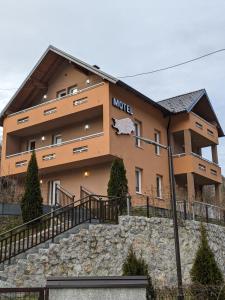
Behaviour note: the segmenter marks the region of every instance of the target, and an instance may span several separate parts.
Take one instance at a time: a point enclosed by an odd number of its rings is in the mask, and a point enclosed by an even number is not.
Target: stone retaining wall
[[[127,255],[129,247],[132,245],[136,253],[143,256],[149,266],[149,270],[153,280],[158,286],[171,285],[176,285],[176,274],[174,250],[174,240],[172,220],[163,218],[130,217],[124,216],[120,218],[118,225],[90,225],[89,229],[81,229],[79,233],[72,235],[68,238],[61,240],[59,244],[51,244],[49,249],[40,249],[38,254],[29,254],[26,259],[20,259],[16,265],[12,265],[6,268],[4,272],[8,277],[6,283],[10,286],[28,287],[45,286],[47,276],[110,276],[122,274],[122,265]],[[200,234],[199,230],[200,222],[186,221],[179,224],[181,256],[184,282],[187,285],[190,281],[190,276],[189,274],[199,242],[199,238]],[[208,233],[208,237],[211,248],[214,252],[219,265],[225,275],[225,228],[215,225],[210,224],[206,226]]]

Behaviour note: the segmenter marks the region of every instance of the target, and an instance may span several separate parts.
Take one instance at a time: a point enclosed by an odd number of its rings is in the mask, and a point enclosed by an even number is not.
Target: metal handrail
[[[58,208],[29,222],[27,222],[1,234],[0,237],[0,264],[5,262],[18,255],[36,246],[49,240],[54,241],[55,237],[72,228],[86,222],[91,223],[93,219],[97,219],[100,223],[109,222],[118,223],[118,197],[108,199],[107,196],[90,195],[76,201],[72,201],[71,203],[60,208]]]
[[[6,158],[9,158],[26,154],[31,153],[34,151],[38,151],[50,148],[63,146],[63,145],[75,142],[77,142],[89,139],[96,137],[101,136],[105,133],[103,132],[99,132],[97,133],[96,133],[88,135],[82,137],[76,138],[62,142],[58,144],[53,144],[46,146],[45,146],[31,150],[26,151],[6,156]]]

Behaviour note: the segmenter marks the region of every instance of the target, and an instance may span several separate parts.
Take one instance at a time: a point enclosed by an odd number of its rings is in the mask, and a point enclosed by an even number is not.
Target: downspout
[[[171,120],[171,115],[169,115],[169,118],[167,126],[167,140],[168,146],[171,146],[170,130]],[[170,169],[170,164],[169,151],[168,154],[168,169]],[[169,172],[169,179],[171,183],[171,172]],[[171,205],[172,208],[172,197],[170,197]],[[170,188],[170,196],[171,194],[171,186]]]

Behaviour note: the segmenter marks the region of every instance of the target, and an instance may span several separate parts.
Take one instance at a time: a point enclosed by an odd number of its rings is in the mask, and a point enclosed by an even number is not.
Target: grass
[[[22,218],[21,216],[0,216],[0,234],[2,234],[2,233],[7,231],[13,228],[22,224],[23,223]]]

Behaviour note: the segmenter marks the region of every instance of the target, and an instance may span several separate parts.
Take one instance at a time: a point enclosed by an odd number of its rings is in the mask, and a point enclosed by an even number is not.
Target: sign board
[[[133,110],[131,106],[116,98],[112,98],[112,104],[115,108],[116,107],[121,110],[131,115],[133,115]]]
[[[113,128],[114,128],[117,130],[117,134],[120,135],[124,134],[125,135],[129,135],[135,131],[135,129],[134,122],[129,118],[117,119],[113,118],[113,122],[114,122]]]

